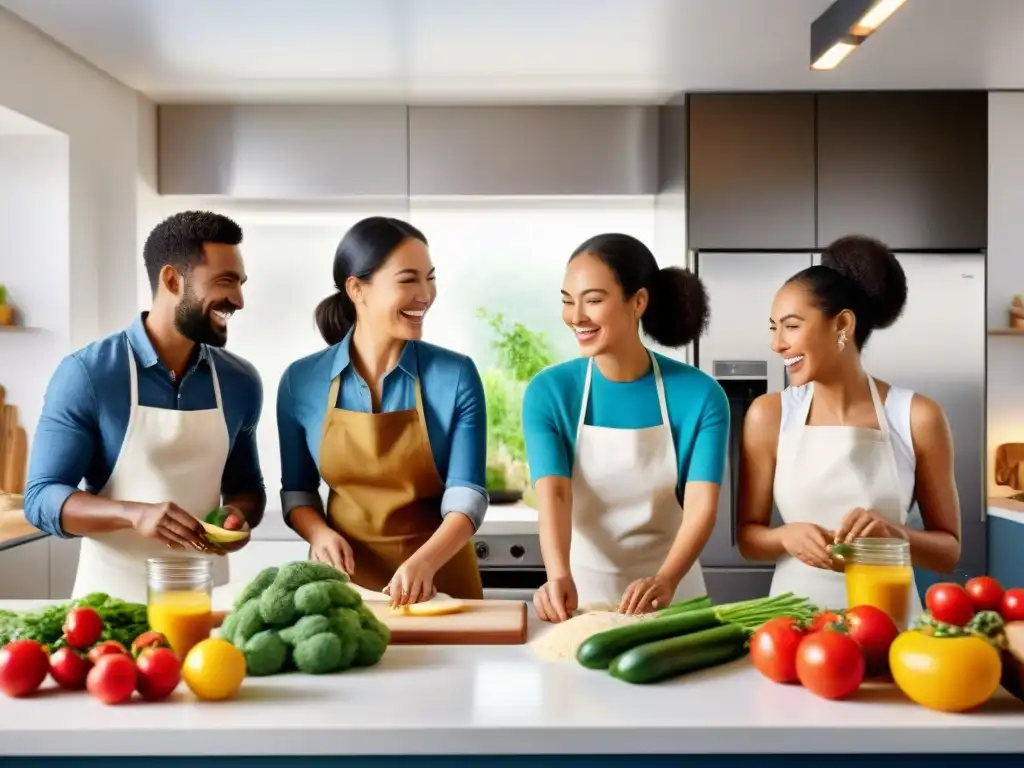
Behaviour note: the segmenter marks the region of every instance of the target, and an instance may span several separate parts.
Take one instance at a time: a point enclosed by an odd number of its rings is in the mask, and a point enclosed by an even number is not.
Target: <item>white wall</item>
[[[69,248],[63,255],[63,271],[70,286],[67,352],[129,323],[137,307],[135,284],[141,261],[138,239],[139,186],[149,186],[155,177],[155,107],[132,90],[99,71],[45,37],[7,11],[0,9],[0,105],[67,135],[70,146]],[[20,357],[8,366],[5,355],[4,376],[7,380],[38,364]],[[35,407],[27,402],[18,404],[26,408]]]
[[[1024,92],[1001,92],[989,94],[989,128],[988,317],[988,328],[1008,326],[1007,311],[1014,294],[1024,293],[1024,149]],[[1024,336],[988,336],[987,432],[988,454],[986,478],[990,493],[1005,495],[1012,493],[1011,489],[994,485],[994,454],[999,443],[1024,442]]]
[[[192,208],[212,209],[235,218],[244,230],[242,252],[249,281],[245,288],[246,308],[232,319],[228,348],[255,363],[263,379],[265,399],[259,432],[259,448],[269,496],[268,515],[256,534],[256,538],[289,538],[295,535],[279,521],[280,468],[275,412],[278,381],[288,363],[324,347],[312,319],[316,303],[334,291],[331,274],[334,251],[347,228],[367,214],[403,216],[425,232],[437,272],[438,298],[426,323],[425,339],[470,354],[483,372],[493,361],[490,330],[476,315],[479,306],[547,334],[561,360],[576,354],[575,342],[562,323],[559,291],[566,261],[574,248],[590,236],[606,231],[624,231],[655,247],[654,198],[583,200],[415,200],[372,209],[340,208],[333,210],[292,204],[286,207],[244,205],[239,202],[167,197],[156,217]],[[660,258],[662,265],[685,264],[685,250]],[[141,307],[149,302],[149,290],[140,276],[139,299]]]
[[[29,134],[0,134],[0,280],[7,288],[7,301],[16,308],[18,325],[27,328],[26,332],[0,334],[0,382],[5,388],[5,401],[19,408],[19,422],[29,433],[38,420],[41,398],[50,374],[68,348],[70,331],[68,254],[69,250],[69,142],[65,135],[50,132]]]

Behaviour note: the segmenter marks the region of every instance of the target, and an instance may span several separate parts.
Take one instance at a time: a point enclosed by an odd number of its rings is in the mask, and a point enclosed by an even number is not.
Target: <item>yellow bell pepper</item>
[[[925,707],[946,712],[963,712],[976,708],[989,700],[999,688],[1002,671],[1002,660],[999,652],[993,644],[978,636],[938,637],[923,631],[912,629],[899,634],[890,647],[889,658],[893,680],[903,693],[916,703]]]

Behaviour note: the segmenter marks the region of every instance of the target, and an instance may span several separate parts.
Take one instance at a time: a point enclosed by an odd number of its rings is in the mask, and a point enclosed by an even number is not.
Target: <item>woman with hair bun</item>
[[[481,599],[482,583],[471,539],[485,515],[486,408],[481,378],[471,358],[421,341],[424,318],[436,297],[435,274],[425,236],[413,226],[395,218],[369,217],[358,222],[343,236],[332,265],[335,291],[316,307],[316,322],[328,348],[292,363],[281,378],[277,406],[282,475],[282,502],[285,521],[310,544],[310,559],[331,564],[349,573],[354,583],[370,590],[388,592],[393,604],[404,605],[429,599],[438,591],[458,598]],[[330,488],[326,511],[318,491],[323,480]]]
[[[776,294],[771,312],[772,350],[783,357],[791,384],[782,392],[760,396],[748,409],[743,430],[738,509],[738,542],[741,553],[750,560],[777,561],[771,593],[792,592],[809,597],[815,604],[832,609],[847,608],[844,577],[833,568],[830,546],[863,537],[908,539],[914,566],[940,572],[953,571],[960,556],[960,513],[953,469],[953,444],[945,414],[938,404],[916,392],[872,378],[862,367],[862,353],[873,332],[890,326],[900,317],[907,299],[907,281],[900,263],[884,244],[863,236],[847,236],[832,243],[822,254],[821,263],[793,275]],[[925,528],[917,531],[906,526],[908,511],[916,498]],[[911,589],[911,616],[921,612],[919,592]],[[785,524],[770,528],[773,499]]]
[[[539,618],[553,622],[564,621],[583,605],[610,605],[627,614],[645,613],[683,599],[707,594],[698,558],[713,529],[729,434],[729,405],[721,385],[699,369],[648,350],[639,330],[664,347],[681,347],[695,340],[707,326],[709,311],[704,287],[694,273],[675,267],[660,269],[648,247],[629,235],[603,233],[581,244],[570,257],[562,287],[563,321],[575,333],[582,357],[543,370],[529,384],[524,395],[523,422],[529,466],[540,508],[540,543],[548,581],[533,596]]]

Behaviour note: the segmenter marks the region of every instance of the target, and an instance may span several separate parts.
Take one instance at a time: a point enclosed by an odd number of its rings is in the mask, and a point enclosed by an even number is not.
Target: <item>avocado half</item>
[[[223,507],[219,507],[212,511],[200,522],[212,543],[233,543],[249,538],[250,532],[246,530],[229,530],[222,527],[230,511]]]

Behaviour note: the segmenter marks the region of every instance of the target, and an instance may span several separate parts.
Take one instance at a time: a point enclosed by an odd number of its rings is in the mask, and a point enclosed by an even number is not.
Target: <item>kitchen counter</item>
[[[631,686],[570,662],[548,663],[537,660],[528,646],[391,646],[378,667],[327,677],[292,675],[248,679],[236,700],[213,704],[195,703],[183,685],[169,702],[105,707],[87,694],[49,691],[21,700],[0,698],[0,750],[6,755],[181,755],[208,756],[385,755],[754,754],[787,753],[829,755],[831,765],[845,753],[1024,753],[1024,704],[1002,693],[980,711],[969,715],[946,715],[915,706],[890,687],[867,687],[849,702],[825,702],[799,687],[776,685],[760,677],[747,660],[655,686]],[[40,604],[6,600],[0,607],[19,610]],[[534,618],[530,635],[543,631]]]
[[[25,518],[23,510],[8,510],[0,512],[0,551],[41,539],[48,535],[29,524]]]
[[[987,515],[997,517],[1019,523],[1024,521],[1024,502],[1020,502],[1004,497],[990,497],[987,501]]]

